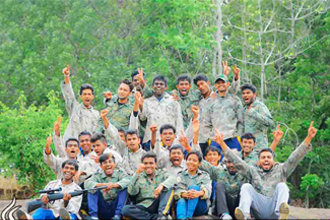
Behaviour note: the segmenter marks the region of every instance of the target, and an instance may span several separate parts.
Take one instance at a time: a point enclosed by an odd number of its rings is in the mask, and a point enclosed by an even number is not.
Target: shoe
[[[120,215],[116,215],[111,219],[114,220],[121,220],[121,216]]]
[[[232,216],[231,216],[227,213],[222,213],[222,215],[220,217],[221,220],[232,220]]]
[[[237,220],[247,220],[247,218],[243,212],[238,206],[235,210],[235,216]]]
[[[279,213],[280,211],[280,214],[279,219],[284,220],[286,220],[289,214],[289,207],[287,203],[286,202],[282,202],[284,203],[281,203]]]
[[[28,213],[21,209],[18,209],[16,212],[17,218],[20,220],[33,220],[32,216],[28,214]]]
[[[70,220],[71,218],[69,212],[64,208],[60,208],[59,213],[60,216],[62,220]]]

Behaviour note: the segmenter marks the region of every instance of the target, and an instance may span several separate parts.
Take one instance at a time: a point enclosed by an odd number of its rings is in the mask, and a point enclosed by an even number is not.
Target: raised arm
[[[129,129],[134,129],[138,130],[139,122],[138,118],[139,110],[140,106],[143,105],[143,99],[140,93],[141,92],[136,91],[136,88],[135,90],[135,95],[133,111],[131,115],[130,120]]]
[[[57,120],[54,124],[54,128],[53,126],[54,132],[53,139],[55,147],[55,148],[57,152],[60,157],[65,157],[66,155],[65,148],[62,137],[61,138],[60,129],[62,121],[62,117],[59,116]]]
[[[50,147],[52,142],[52,137],[50,136],[48,136],[46,141],[46,145],[44,150],[43,153],[44,161],[52,170],[55,174],[58,174],[60,171],[59,158],[56,157],[53,153]]]
[[[313,120],[310,125],[308,130],[308,134],[306,138],[305,139],[295,151],[291,153],[291,154],[287,160],[283,165],[283,172],[286,177],[290,176],[290,175],[294,170],[297,166],[299,162],[300,161],[306,156],[308,152],[312,150],[312,146],[310,144],[312,140],[315,136],[317,132],[317,129],[313,127],[313,122],[314,124]]]
[[[61,84],[62,91],[66,104],[66,109],[69,115],[69,117],[71,117],[72,111],[75,105],[78,104],[78,103],[75,98],[74,92],[70,81],[70,66],[68,65],[67,67],[62,70],[62,72],[64,76],[64,83]]]
[[[134,196],[136,195],[140,192],[140,188],[138,180],[139,180],[140,174],[144,171],[145,167],[145,165],[141,163],[138,167],[136,171],[132,177],[127,189],[128,189],[129,196],[130,195]]]
[[[274,138],[272,144],[271,143],[270,147],[272,150],[274,152],[282,137],[284,133],[283,132],[280,128],[280,124],[277,125],[277,130],[273,132],[273,136]]]

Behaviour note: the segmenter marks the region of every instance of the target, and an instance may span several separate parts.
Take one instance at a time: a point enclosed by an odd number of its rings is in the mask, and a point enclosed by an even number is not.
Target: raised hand
[[[156,124],[152,124],[150,127],[151,133],[156,133],[158,129],[158,128]]]
[[[49,133],[49,135],[46,140],[45,152],[47,155],[51,154],[51,148],[50,147],[52,143],[52,137]]]
[[[214,141],[220,145],[221,146],[224,142],[224,136],[222,132],[221,135],[217,129],[215,129],[215,133],[216,133],[214,137]]]
[[[99,163],[99,156],[92,155],[90,158],[96,162],[94,163]]]
[[[192,122],[193,133],[199,133],[200,127],[200,123],[198,119],[194,120]]]
[[[100,115],[102,119],[106,118],[107,115],[109,111],[108,109],[103,109],[100,114],[102,115]]]
[[[67,66],[67,67],[62,70],[63,75],[65,76],[69,76],[70,74],[70,65]]]
[[[138,108],[141,108],[142,110],[143,102],[144,101],[142,96],[140,92],[135,89],[137,88],[134,88],[135,92],[134,99],[135,97],[134,111],[138,111]]]
[[[230,71],[230,67],[228,66],[228,62],[227,61],[223,61],[222,64],[223,69],[223,73],[227,76],[229,75]]]
[[[233,71],[235,75],[235,80],[238,80],[240,77],[240,70],[237,66],[236,63],[233,68]]]
[[[179,99],[177,90],[172,90],[171,92],[171,96],[172,96],[174,101],[177,101]]]
[[[273,132],[274,140],[277,142],[279,142],[281,139],[284,133],[280,128],[280,124],[278,124],[277,127],[276,131]]]
[[[142,86],[143,88],[145,85],[145,80],[143,74],[143,68],[139,68],[137,69],[138,71],[138,76],[137,74],[140,83]]]
[[[179,138],[179,141],[181,145],[185,148],[185,150],[189,152],[190,150],[191,152],[191,147],[190,147],[188,139],[185,135],[184,131],[182,130],[181,129],[181,134]]]
[[[311,139],[313,139],[315,136],[318,130],[317,129],[313,127],[314,121],[311,121],[311,123],[308,130],[308,137]]]
[[[195,105],[192,105],[191,108],[193,115],[193,120],[196,120],[198,118],[199,112],[199,107]]]
[[[141,163],[140,163],[136,171],[137,174],[139,174],[143,172],[145,168],[145,165]]]
[[[103,93],[104,98],[108,100],[110,100],[112,97],[112,93],[109,91],[107,91]]]
[[[55,135],[59,137],[60,135],[60,131],[62,120],[63,118],[60,116],[58,116],[58,118],[56,122],[54,123],[54,127],[53,128],[55,132]]]

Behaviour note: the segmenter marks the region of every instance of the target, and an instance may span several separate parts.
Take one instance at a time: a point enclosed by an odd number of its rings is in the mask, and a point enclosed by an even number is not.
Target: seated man
[[[56,200],[50,203],[48,198],[48,194],[42,194],[40,197],[44,207],[38,209],[33,213],[32,218],[38,220],[60,219],[59,217],[64,220],[70,219],[74,220],[78,220],[78,213],[81,205],[82,199],[82,195],[71,197],[70,193],[81,189],[75,182],[74,184],[73,178],[78,170],[78,165],[76,161],[71,159],[64,161],[61,165],[62,179],[55,180],[48,183],[44,190],[47,190],[61,188],[61,192],[59,193],[64,193],[63,199]],[[20,209],[17,213],[18,219],[30,219],[31,217]]]
[[[125,205],[122,211],[122,215],[127,218],[139,220],[141,219],[145,220],[158,219],[166,219],[169,212],[173,197],[174,192],[173,192],[172,188],[175,183],[175,177],[169,175],[167,171],[161,169],[157,169],[157,159],[156,155],[152,152],[147,152],[141,159],[142,164],[140,164],[135,174],[134,174],[128,187],[128,193],[132,196],[136,196],[136,205]]]
[[[207,215],[208,210],[208,206],[209,200],[211,193],[211,182],[210,177],[208,173],[199,169],[199,165],[201,164],[202,160],[202,155],[197,151],[190,151],[186,157],[187,169],[179,173],[178,184],[177,188],[175,190],[175,199],[178,200],[176,209],[177,215],[177,219],[191,219],[195,216]]]
[[[241,158],[247,163],[250,165],[257,165],[258,160],[258,151],[254,150],[254,149],[256,145],[256,139],[254,135],[250,133],[245,133],[241,136],[241,140],[242,150],[240,153]],[[273,133],[274,139],[270,147],[270,149],[274,152],[283,135],[283,131],[280,130],[280,125],[277,125],[277,130]]]
[[[235,215],[237,219],[246,219],[250,218],[250,209],[255,219],[266,219],[273,218],[286,219],[289,213],[289,208],[287,204],[289,197],[289,190],[285,182],[289,176],[294,170],[298,164],[312,148],[310,144],[318,131],[313,127],[313,123],[312,121],[308,130],[308,135],[298,148],[293,152],[285,163],[275,163],[273,151],[269,148],[262,149],[259,153],[258,167],[250,166],[238,156],[230,150],[224,141],[223,135],[216,131],[215,140],[221,147],[226,157],[228,157],[236,166],[240,173],[246,177],[252,184],[243,184],[240,194],[241,198],[239,206],[235,211]]]
[[[92,189],[98,187],[107,186],[106,190],[103,194],[99,191],[93,192],[88,192],[88,201],[89,213],[92,219],[107,219],[120,220],[121,216],[121,211],[126,201],[127,197],[127,187],[130,181],[130,178],[123,169],[116,167],[115,157],[111,154],[102,154],[99,159],[100,165],[103,171],[94,174],[90,179],[86,180],[85,185],[85,189]]]

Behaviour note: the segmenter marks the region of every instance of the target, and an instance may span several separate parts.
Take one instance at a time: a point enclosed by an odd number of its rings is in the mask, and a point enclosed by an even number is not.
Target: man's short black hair
[[[253,91],[251,92],[255,93],[257,92],[257,88],[252,84],[244,84],[241,86],[241,90],[242,92],[247,89]]]
[[[124,79],[119,83],[119,87],[121,84],[125,84],[128,85],[131,92],[132,92],[132,91],[134,88],[134,86],[132,82],[128,79]]]
[[[178,76],[176,82],[177,86],[181,81],[188,81],[190,85],[191,83],[191,77],[189,75],[185,74]]]
[[[257,142],[254,140],[256,140],[255,136],[251,133],[244,133],[241,137],[241,141],[242,143],[244,138],[245,139],[249,140],[253,139],[254,143]]]
[[[186,156],[186,161],[187,161],[190,155],[196,155],[198,158],[199,162],[202,162],[203,158],[202,159],[202,154],[198,151],[193,151],[189,152]]]
[[[203,74],[197,74],[199,75],[195,76],[194,81],[194,83],[197,87],[197,83],[200,81],[204,81],[207,82],[210,80]]]
[[[99,158],[99,163],[101,164],[107,160],[110,156],[110,154],[108,153],[104,153],[106,154],[102,154]],[[115,158],[112,154],[111,158],[115,164],[116,161]]]
[[[157,75],[157,76],[153,78],[152,84],[153,86],[156,80],[159,81],[163,81],[165,85],[166,86],[167,86],[167,82],[168,82],[166,77],[161,75]]]
[[[75,138],[70,138],[68,139],[67,139],[65,143],[65,147],[67,148],[68,144],[70,141],[74,141],[77,142],[78,148],[79,146],[79,140]]]
[[[183,154],[184,152],[184,147],[182,145],[178,144],[171,146],[169,150],[169,151],[171,155],[172,150],[180,149],[182,152]]]
[[[172,129],[175,135],[176,131],[176,130],[174,126],[170,124],[165,124],[161,126],[160,129],[160,134],[162,134],[164,130],[171,129]]]
[[[209,152],[217,152],[220,157],[221,153],[219,149],[217,147],[210,145],[210,146],[206,148],[204,157],[205,159],[205,157],[208,153]]]
[[[128,130],[127,130],[125,134],[125,139],[127,136],[128,135],[134,135],[134,134],[138,136],[139,138],[138,131],[139,130],[134,129],[130,129]]]
[[[86,131],[81,132],[78,136],[78,140],[81,136],[89,135],[91,137],[92,136],[90,132]]]
[[[136,70],[132,72],[131,75],[132,81],[134,77],[140,73]],[[143,76],[145,79],[145,73],[143,70]]]
[[[103,143],[106,142],[106,138],[102,133],[98,132],[96,133],[94,133],[91,138],[91,142],[94,143],[99,140]]]
[[[75,171],[78,171],[79,166],[78,165],[77,161],[73,159],[69,159],[63,162],[61,168],[62,166],[62,170],[64,168],[66,164],[71,165],[73,165],[75,169]]]
[[[263,152],[270,152],[272,155],[274,159],[275,157],[274,151],[270,148],[264,148],[262,149],[261,149],[258,155],[259,160],[261,155]]]
[[[157,156],[154,152],[150,151],[146,152],[141,158],[141,162],[143,163],[144,159],[147,158],[154,158],[156,164],[157,162]]]
[[[90,84],[83,84],[80,88],[80,95],[82,95],[83,91],[83,90],[90,89],[91,90],[93,95],[94,95],[94,89],[92,85]]]
[[[124,132],[125,136],[126,134],[126,133],[124,129],[122,128],[118,128],[118,132]]]

